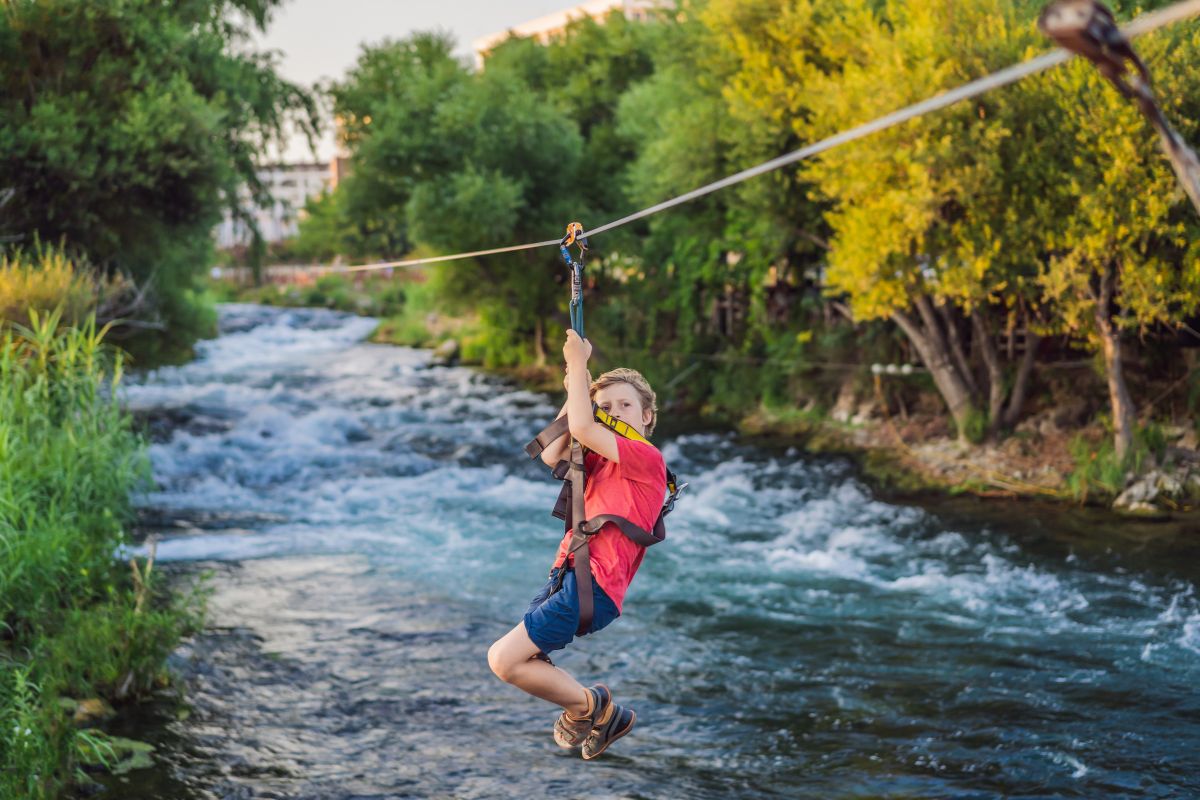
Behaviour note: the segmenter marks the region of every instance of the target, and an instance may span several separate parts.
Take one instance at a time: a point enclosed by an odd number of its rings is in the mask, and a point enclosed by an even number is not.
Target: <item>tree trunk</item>
[[[984,316],[984,311],[980,309],[970,315],[977,346],[986,367],[988,378],[988,407],[989,431],[994,432],[1001,426],[1005,396],[1004,383],[1004,373],[991,331]]]
[[[543,367],[546,363],[546,354],[544,336],[544,326],[542,318],[539,316],[535,321],[535,339],[534,343],[535,357],[535,362],[538,367]]]
[[[1006,428],[1011,428],[1015,426],[1020,418],[1024,402],[1027,395],[1033,368],[1036,362],[1036,352],[1040,341],[1040,337],[1028,329],[1028,320],[1026,322],[1025,347],[1008,404],[1003,415],[1002,425]]]
[[[944,336],[938,327],[938,322],[927,297],[917,296],[916,304],[926,325],[922,327],[914,318],[904,312],[895,312],[892,317],[910,340],[933,378],[935,384],[946,403],[955,422],[960,438],[965,438],[966,428],[973,409],[972,396],[968,385],[959,372],[954,362]]]
[[[943,304],[937,308],[943,321],[951,354],[960,373],[967,385],[973,397],[978,397],[980,393],[978,385],[963,346],[962,338],[959,328],[959,319],[953,307],[948,304]]]
[[[1095,319],[1105,363],[1114,430],[1114,446],[1118,458],[1123,458],[1132,450],[1135,419],[1133,404],[1124,378],[1120,338],[1112,319],[1111,305],[1116,283],[1116,265],[1109,264],[1102,276],[1100,293],[1096,300]]]

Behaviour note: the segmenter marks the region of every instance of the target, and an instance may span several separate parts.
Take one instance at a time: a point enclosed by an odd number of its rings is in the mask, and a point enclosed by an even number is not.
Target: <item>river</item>
[[[548,516],[559,486],[520,447],[556,411],[548,399],[468,368],[429,367],[429,352],[364,343],[374,321],[333,312],[222,305],[220,337],[201,344],[196,361],[132,377],[123,390],[124,403],[151,424],[155,488],[140,499],[145,531],[156,536],[158,561],[180,578],[211,570],[210,628],[178,650],[171,662],[188,686],[185,714],[153,705],[121,731],[156,743],[158,767],[108,781],[120,798],[572,798],[1200,797],[1200,544],[1181,525],[1120,522],[1098,513],[962,499],[920,504],[881,495],[863,482],[850,461],[746,443],[729,434],[675,432],[657,441],[671,467],[692,485],[668,521],[669,540],[651,550],[627,597],[624,618],[555,658],[586,684],[600,678],[639,715],[637,728],[594,763],[557,748],[550,737],[556,710],[496,680],[485,663],[487,646],[515,624],[549,568],[561,523]]]

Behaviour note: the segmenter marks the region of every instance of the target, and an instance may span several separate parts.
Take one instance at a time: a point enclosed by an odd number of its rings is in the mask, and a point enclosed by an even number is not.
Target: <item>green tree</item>
[[[194,282],[212,255],[211,232],[225,204],[238,214],[237,189],[244,182],[262,199],[255,173],[257,154],[291,122],[312,133],[316,111],[308,94],[276,76],[271,56],[250,51],[251,31],[264,29],[277,0],[203,0],[166,4],[144,0],[103,0],[88,2],[16,0],[0,7],[0,186],[14,190],[13,200],[5,206],[5,231],[26,242],[64,240],[105,270],[129,272],[141,283],[151,282],[169,338],[186,345],[208,319]]]
[[[490,67],[444,99],[428,125],[452,157],[421,167],[421,178],[405,211],[415,241],[434,250],[449,251],[493,246],[498,242],[521,242],[554,237],[570,220],[588,217],[576,187],[583,142],[574,124],[563,119],[513,71]],[[549,248],[446,265],[439,272],[442,295],[474,303],[490,324],[494,361],[503,347],[531,341],[535,359],[545,361],[545,323],[561,305],[563,268],[556,252]]]
[[[334,224],[327,248],[351,257],[392,259],[404,256],[416,245],[408,229],[406,208],[414,190],[429,174],[451,168],[454,152],[430,123],[438,108],[469,80],[470,74],[453,53],[454,41],[441,33],[417,33],[406,39],[365,47],[354,69],[330,88],[340,141],[351,154],[351,173],[335,190],[336,199],[329,201],[342,221]],[[311,240],[316,232],[301,224],[301,237]],[[328,226],[329,213],[306,226]]]
[[[362,257],[367,256],[367,249],[359,230],[345,209],[347,197],[346,191],[333,190],[307,199],[298,226],[298,234],[292,245],[292,250],[298,258],[315,263],[329,261],[339,256]]]
[[[452,56],[453,41],[439,34],[418,33],[408,38],[365,49],[355,69],[333,88],[334,106],[341,125],[343,141],[352,153],[352,174],[327,202],[340,208],[358,236],[376,256],[395,257],[413,251],[450,252],[551,238],[571,220],[588,217],[578,184],[583,141],[573,120],[565,117],[530,84],[531,64],[520,58],[503,59],[474,75]],[[438,292],[446,301],[478,309],[489,328],[488,360],[512,361],[531,348],[538,360],[545,360],[544,323],[560,306],[562,268],[554,251],[547,249],[447,264],[436,271]],[[301,233],[327,223],[328,215],[308,220]]]
[[[488,57],[484,70],[513,72],[564,118],[575,122],[583,139],[582,158],[575,184],[584,207],[597,218],[585,220],[591,227],[632,210],[622,182],[614,179],[635,155],[636,142],[622,135],[615,120],[620,98],[633,85],[651,75],[655,67],[652,53],[665,20],[629,20],[622,11],[614,10],[599,21],[586,16],[569,23],[562,35],[544,43],[513,37],[497,46]]]

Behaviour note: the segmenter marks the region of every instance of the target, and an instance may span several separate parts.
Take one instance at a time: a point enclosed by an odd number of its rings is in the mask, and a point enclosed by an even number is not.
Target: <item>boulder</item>
[[[441,366],[452,366],[458,363],[460,352],[459,343],[454,339],[447,339],[441,343],[435,348],[431,360],[431,364]]]
[[[1179,475],[1163,472],[1157,473],[1156,486],[1161,493],[1174,498],[1181,496],[1183,492],[1183,483]]]
[[[833,408],[830,414],[831,418],[837,422],[844,423],[849,422],[854,414],[857,397],[856,385],[856,379],[851,378],[843,381]]]
[[[1187,470],[1171,472],[1163,469],[1153,469],[1138,477],[1132,478],[1126,487],[1114,501],[1113,508],[1134,511],[1154,510],[1154,503],[1161,498],[1170,498],[1177,499],[1183,497],[1187,489],[1194,485],[1192,481],[1195,476],[1189,474]]]
[[[1150,505],[1157,497],[1159,492],[1156,480],[1156,473],[1152,472],[1132,482],[1119,494],[1113,504],[1113,508],[1120,509],[1134,510],[1135,506]]]

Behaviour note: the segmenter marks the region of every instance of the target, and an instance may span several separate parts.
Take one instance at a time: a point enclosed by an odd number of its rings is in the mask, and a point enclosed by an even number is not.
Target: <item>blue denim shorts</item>
[[[577,586],[574,569],[567,568],[562,587],[556,592],[551,593],[561,568],[553,568],[546,584],[532,600],[523,618],[527,633],[544,654],[563,648],[574,639],[579,622],[579,612]],[[593,578],[593,619],[588,633],[594,633],[605,627],[618,617],[619,613],[614,603]]]

